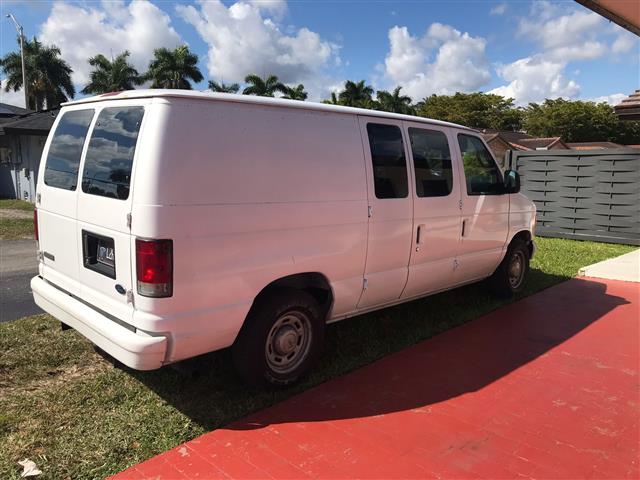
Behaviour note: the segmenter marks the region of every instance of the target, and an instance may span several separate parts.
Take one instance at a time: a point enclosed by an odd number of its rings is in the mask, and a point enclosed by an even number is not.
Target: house
[[[511,150],[524,151],[539,150],[562,149],[569,149],[566,143],[559,137],[552,137],[544,138],[534,137],[523,132],[505,131],[500,131],[488,129],[479,130],[493,152],[502,169],[507,168],[506,161],[507,151]]]
[[[4,103],[0,103],[0,123],[8,121],[18,116],[27,114],[32,113],[30,110]]]
[[[571,148],[559,137],[534,137],[530,138],[524,138],[512,144],[518,147],[519,150],[555,150],[560,149],[567,150]]]
[[[45,142],[49,132],[60,109],[55,109],[38,112],[29,112],[21,114],[9,115],[13,108],[19,108],[0,103],[0,198],[15,198],[35,202],[35,191],[39,164]],[[5,117],[1,117],[3,111],[8,112]]]
[[[614,110],[619,119],[624,121],[625,120],[633,121],[634,120],[640,120],[640,90],[636,90],[636,91],[626,98],[622,100],[620,104],[614,106]]]

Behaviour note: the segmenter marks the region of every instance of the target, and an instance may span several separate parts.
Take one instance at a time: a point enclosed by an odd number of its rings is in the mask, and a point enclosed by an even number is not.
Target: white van
[[[36,304],[133,369],[148,370],[232,345],[237,370],[248,383],[290,384],[306,372],[321,349],[325,324],[491,277],[493,288],[503,295],[521,290],[532,252],[535,205],[520,193],[517,172],[501,173],[479,133],[462,126],[428,119],[345,107],[259,97],[172,90],[135,90],[83,99],[63,105],[44,148],[36,193],[39,273],[31,282]]]

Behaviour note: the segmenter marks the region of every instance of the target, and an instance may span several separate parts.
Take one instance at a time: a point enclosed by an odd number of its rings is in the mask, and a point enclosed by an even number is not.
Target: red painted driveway
[[[503,308],[464,325],[312,389],[219,430],[207,434],[119,474],[115,479],[226,478],[578,478],[639,479],[640,409],[639,368],[640,283],[590,279],[573,279]]]

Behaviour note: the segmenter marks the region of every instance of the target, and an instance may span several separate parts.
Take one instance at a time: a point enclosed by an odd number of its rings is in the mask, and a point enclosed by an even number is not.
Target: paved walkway
[[[579,276],[583,276],[597,278],[612,279],[636,282],[640,282],[640,248],[629,253],[588,266],[580,269]]]
[[[640,428],[639,355],[640,284],[609,280],[573,279],[319,386],[230,425],[207,434],[119,474],[115,479],[276,478],[582,478],[638,479]]]

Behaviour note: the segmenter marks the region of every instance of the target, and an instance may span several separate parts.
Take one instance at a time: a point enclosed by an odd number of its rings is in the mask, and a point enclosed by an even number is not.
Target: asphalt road
[[[37,272],[36,245],[34,240],[1,240],[0,245],[0,322],[4,322],[43,312],[40,308],[35,305],[30,287],[30,280]]]

